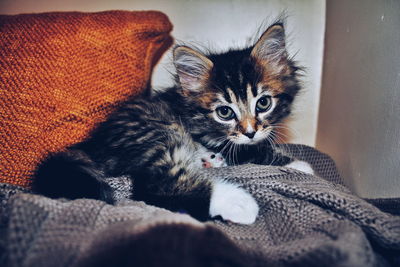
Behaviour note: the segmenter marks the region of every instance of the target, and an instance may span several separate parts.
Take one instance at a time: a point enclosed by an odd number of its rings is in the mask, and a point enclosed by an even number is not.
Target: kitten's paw
[[[253,197],[247,192],[241,188],[236,185],[221,181],[217,181],[214,185],[211,197],[210,204],[210,208],[209,212],[211,217],[220,216],[225,220],[228,220],[236,223],[245,224],[250,224],[254,223],[258,214],[259,208],[257,203]]]
[[[314,174],[314,172],[310,164],[304,161],[302,161],[296,160],[284,166],[287,167],[292,168],[306,173],[309,174]]]
[[[207,168],[214,168],[227,166],[225,160],[220,153],[207,153],[206,155],[201,158],[202,163],[202,167]]]

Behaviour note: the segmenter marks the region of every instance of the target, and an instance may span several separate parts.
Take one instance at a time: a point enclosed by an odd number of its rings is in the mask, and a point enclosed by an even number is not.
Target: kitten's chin
[[[266,138],[253,139],[255,138],[251,139],[246,137],[240,138],[241,137],[237,138],[232,140],[230,140],[234,143],[238,145],[256,145],[262,143],[265,139]]]
[[[268,135],[262,134],[257,132],[253,138],[250,138],[244,135],[241,135],[235,138],[232,138],[231,141],[236,144],[241,145],[256,145],[261,143],[267,139]]]

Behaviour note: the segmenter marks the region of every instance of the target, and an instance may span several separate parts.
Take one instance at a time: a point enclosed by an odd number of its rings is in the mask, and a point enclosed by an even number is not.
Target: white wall
[[[343,0],[327,0],[327,20],[324,71],[321,95],[321,105],[318,130],[317,147],[333,156],[343,176],[356,193],[363,197],[400,197],[400,0],[355,0],[351,1]]]
[[[323,47],[323,39],[325,19],[325,0],[269,0],[214,0],[201,1],[179,0],[84,0],[0,0],[0,13],[9,14],[52,11],[97,11],[113,9],[140,10],[146,10],[150,9],[162,11],[167,14],[174,25],[173,35],[177,40],[194,42],[221,50],[228,47],[240,47],[254,39],[256,32],[260,25],[277,17],[282,11],[286,11],[288,18],[287,22],[290,44],[289,50],[307,71],[304,80],[304,90],[297,102],[293,118],[288,124],[293,130],[291,142],[308,144],[313,146],[315,144],[319,98]],[[165,55],[155,72],[152,84],[156,87],[161,87],[170,84],[170,77],[166,69],[170,67],[170,55]]]

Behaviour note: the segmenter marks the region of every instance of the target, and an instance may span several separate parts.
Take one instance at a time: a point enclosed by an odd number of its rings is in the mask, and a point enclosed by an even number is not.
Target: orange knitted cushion
[[[84,139],[96,124],[104,120],[106,115],[122,101],[141,92],[148,84],[153,64],[171,43],[172,39],[169,34],[172,27],[167,17],[163,13],[151,11],[147,12],[109,11],[108,12],[90,13],[69,12],[0,16],[0,181],[28,187],[32,174],[37,164],[50,152],[55,152]]]

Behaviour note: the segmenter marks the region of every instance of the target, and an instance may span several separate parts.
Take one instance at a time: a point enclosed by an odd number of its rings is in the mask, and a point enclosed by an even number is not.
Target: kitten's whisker
[[[294,146],[287,146],[289,145],[285,143],[281,143],[283,144],[280,144],[286,152],[287,153],[291,154],[295,154],[298,156],[296,157],[302,158],[304,153],[303,149],[300,148],[302,147]],[[291,131],[294,136],[300,138],[300,141],[302,138],[300,133],[299,135],[299,132],[292,128],[288,126],[281,123],[277,123],[279,124],[273,125],[272,126],[276,128],[280,128]],[[286,136],[284,133],[280,132],[274,132],[274,134],[283,136],[288,138],[289,139],[291,137]],[[296,152],[293,152],[293,149],[296,149]]]
[[[225,140],[227,141],[219,152],[220,153],[222,154],[229,146],[231,141],[227,139]]]
[[[218,145],[218,146],[222,145],[227,140],[226,137],[222,136],[221,137],[213,138],[213,141],[219,144]],[[226,145],[225,143],[224,147]]]
[[[237,144],[235,143],[233,143],[232,150],[232,155],[233,165],[236,166],[237,164],[236,156],[238,155],[236,155],[237,151],[236,153],[237,148]]]
[[[279,132],[271,132],[271,136],[272,136],[277,139],[278,142],[282,142],[281,144],[284,144],[283,141],[285,141],[285,138],[288,138],[288,136]]]
[[[292,135],[293,135],[293,137],[297,138],[302,139],[302,134],[301,136],[300,132],[293,128],[281,123],[278,123],[274,125],[270,125],[274,128],[286,130]]]
[[[272,133],[271,132],[271,136],[275,139],[272,139],[280,143],[280,145],[286,146],[284,145],[287,145],[283,143],[284,139],[280,136],[278,134]]]
[[[273,140],[268,136],[268,138],[267,139],[273,149],[272,150],[272,156],[273,156],[272,160],[269,164],[269,165],[273,165],[276,159],[275,150],[275,145]]]
[[[230,165],[234,165],[233,152],[234,143],[231,143],[230,147],[229,148],[228,153],[230,164]]]
[[[226,143],[220,151],[221,154],[225,152],[226,150],[226,161],[230,163],[231,163],[231,158],[232,160],[231,154],[232,146],[233,142],[231,140],[227,139],[228,142]]]
[[[237,144],[235,143],[233,143],[232,150],[232,155],[233,165],[235,166],[237,165],[236,156],[236,152]]]
[[[238,165],[235,163],[239,163],[239,160],[237,159],[238,155],[237,157],[237,150],[238,146],[239,145],[235,144],[233,146],[233,165]]]
[[[304,151],[299,147],[297,146],[289,146],[289,144],[284,143],[280,143],[279,145],[283,154],[289,154],[291,158],[292,157],[294,156],[292,155],[296,155],[296,158],[302,158],[303,156]],[[282,138],[276,133],[273,133],[277,135],[275,136],[278,140],[278,142],[281,142],[283,140],[279,140]],[[295,152],[294,153],[293,148],[297,150],[297,152]]]

